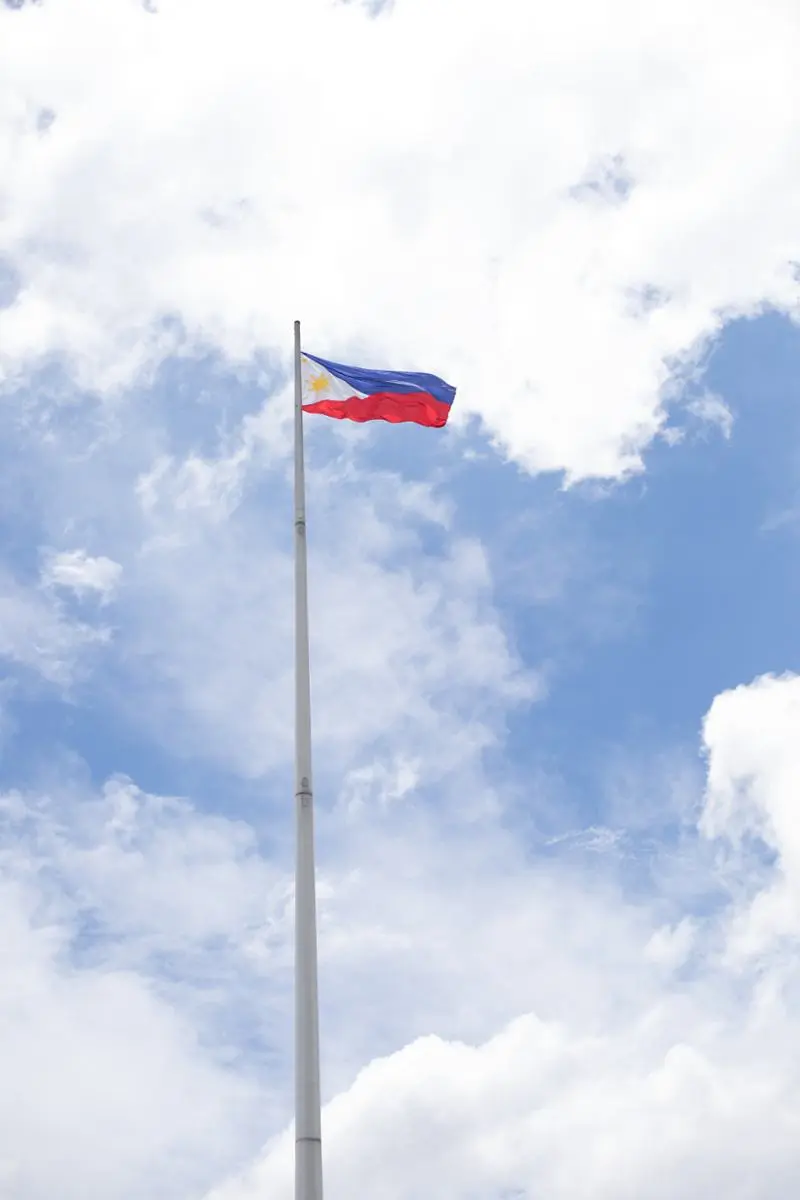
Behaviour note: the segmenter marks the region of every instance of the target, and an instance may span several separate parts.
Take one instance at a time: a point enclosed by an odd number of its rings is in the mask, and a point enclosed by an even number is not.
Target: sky
[[[435,372],[459,388],[446,430],[306,419],[325,1177],[328,1200],[675,1200],[786,1200],[800,1179],[800,819],[800,557],[800,80],[800,10],[785,0],[714,0],[529,2],[304,0],[2,0],[0,29],[0,1197],[25,1200],[290,1200],[292,1188],[292,320],[312,353],[360,365]]]

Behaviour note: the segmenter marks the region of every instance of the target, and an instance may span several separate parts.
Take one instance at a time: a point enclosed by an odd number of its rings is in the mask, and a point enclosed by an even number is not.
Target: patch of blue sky
[[[726,331],[710,363],[704,384],[723,397],[735,417],[729,441],[690,417],[678,417],[686,432],[679,446],[655,445],[646,457],[646,474],[612,490],[604,499],[587,504],[580,488],[559,498],[560,525],[554,531],[566,544],[575,528],[592,555],[588,584],[578,576],[575,587],[552,605],[516,605],[510,615],[526,657],[546,653],[555,629],[571,624],[575,645],[561,672],[556,668],[548,701],[519,720],[518,745],[542,746],[570,776],[582,776],[588,808],[599,761],[623,744],[637,751],[697,745],[700,721],[715,694],[765,672],[797,669],[800,659],[796,614],[800,591],[800,571],[790,545],[794,526],[776,524],[776,514],[791,512],[796,492],[799,414],[795,386],[800,368],[800,338],[794,326],[770,315],[753,322],[739,322]],[[619,623],[606,622],[607,636],[590,636],[593,593],[619,592]],[[536,569],[536,544],[528,554],[532,574]]]

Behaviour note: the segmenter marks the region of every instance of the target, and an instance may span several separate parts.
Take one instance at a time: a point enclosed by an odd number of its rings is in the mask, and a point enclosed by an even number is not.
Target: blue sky
[[[743,1200],[784,1200],[797,1178],[797,941],[800,931],[798,574],[800,333],[797,18],[781,4],[741,0],[722,29],[712,4],[678,2],[659,17],[626,0],[535,7],[503,0],[490,32],[480,5],[452,0],[397,0],[390,6],[310,0],[267,6],[236,0],[235,21],[208,0],[7,6],[0,17],[0,857],[0,1190],[17,1200],[250,1200],[291,1196],[292,750],[291,325],[300,316],[308,349],[342,362],[440,372],[460,388],[446,431],[306,419],[327,1195],[458,1200],[656,1200],[724,1194]],[[421,83],[411,96],[382,86],[413,54]],[[361,66],[331,83],[330,60]]]

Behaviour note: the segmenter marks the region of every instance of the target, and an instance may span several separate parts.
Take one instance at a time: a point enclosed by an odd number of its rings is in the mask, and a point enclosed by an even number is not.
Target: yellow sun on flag
[[[309,388],[313,393],[318,394],[326,391],[329,387],[331,382],[330,377],[326,371],[321,370],[309,379]]]

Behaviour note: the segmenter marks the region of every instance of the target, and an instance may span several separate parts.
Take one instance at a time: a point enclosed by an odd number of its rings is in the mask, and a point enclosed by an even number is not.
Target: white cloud
[[[489,23],[478,0],[404,0],[373,19],[362,6],[312,0],[266,5],[253,1],[173,0],[154,15],[139,5],[72,0],[5,15],[1,59],[0,154],[4,191],[0,252],[20,285],[16,301],[0,313],[5,376],[12,381],[47,354],[64,353],[86,386],[114,389],[174,349],[211,344],[236,359],[258,353],[286,364],[292,316],[303,316],[308,342],[337,356],[438,369],[460,385],[459,414],[479,413],[502,448],[531,469],[563,468],[573,477],[631,470],[663,420],[659,402],[726,318],[771,304],[796,313],[800,176],[794,157],[800,109],[796,61],[800,16],[782,0],[736,0],[721,21],[715,0],[680,0],[658,13],[631,0],[614,0],[600,8],[584,0],[545,7],[500,0]],[[415,89],[385,83],[405,78],[413,63]]]
[[[717,426],[726,439],[730,438],[734,422],[733,414],[720,396],[707,392],[688,405],[688,410],[702,421]]]
[[[657,1014],[613,1035],[577,1037],[561,1024],[522,1017],[486,1043],[475,1047],[428,1038],[366,1068],[350,1091],[327,1109],[327,1195],[339,1200],[362,1188],[382,1200],[412,1200],[432,1190],[448,1200],[503,1197],[525,1200],[544,1194],[555,1200],[669,1199],[677,1195],[697,1200],[714,1190],[745,1200],[777,1200],[791,1192],[797,1169],[796,1124],[800,1110],[800,1097],[781,1067],[778,1035],[791,1035],[790,1046],[797,1050],[796,1030],[783,1017],[772,1035],[746,1026],[716,1031],[685,1004],[665,1002]],[[207,1200],[252,1200],[265,1194],[280,1200],[292,1195],[290,1142],[276,1142],[263,1167],[244,1185],[210,1191]]]
[[[739,900],[731,932],[731,949],[735,954],[760,955],[774,950],[776,939],[800,937],[800,827],[798,823],[798,798],[800,794],[800,678],[788,674],[781,677],[765,676],[752,683],[717,696],[704,723],[704,739],[709,758],[708,787],[702,826],[707,835],[725,839],[731,844],[733,885]],[[751,862],[750,889],[741,889],[741,863]]]
[[[65,882],[68,890],[77,889],[79,907],[92,911],[107,953],[109,946],[103,925],[118,939],[127,964],[146,962],[150,956],[165,952],[177,959],[184,944],[190,950],[236,934],[239,948],[262,919],[269,894],[286,893],[288,885],[280,867],[269,868],[257,854],[252,827],[221,816],[200,814],[185,800],[146,794],[125,778],[114,778],[106,783],[98,796],[86,795],[81,788],[64,788],[55,796],[27,798],[23,814],[33,831],[32,843],[38,855]],[[62,823],[67,822],[68,838],[62,837]]]
[[[462,779],[451,776],[431,808],[418,793],[413,769],[401,761],[394,770],[361,770],[352,782],[363,802],[320,814],[320,930],[325,1072],[326,1193],[336,1200],[361,1188],[389,1200],[415,1200],[425,1187],[453,1200],[487,1196],[667,1200],[677,1194],[696,1200],[714,1191],[749,1200],[783,1200],[797,1174],[800,1095],[791,1065],[800,1047],[794,1000],[800,980],[793,947],[756,964],[721,953],[752,897],[783,885],[791,867],[722,859],[717,884],[736,881],[738,891],[722,909],[690,909],[681,877],[712,869],[703,839],[662,849],[672,872],[653,869],[662,890],[628,895],[620,884],[620,847],[613,839],[590,849],[527,847],[508,812],[473,805],[460,805]],[[0,1003],[0,1041],[14,1098],[0,1126],[0,1159],[15,1198],[41,1200],[67,1172],[60,1196],[236,1200],[291,1196],[291,1137],[276,1133],[286,1116],[285,1077],[291,955],[287,868],[263,861],[248,825],[199,812],[185,801],[147,795],[125,780],[111,780],[97,796],[77,787],[5,798],[2,846],[4,972],[26,1003]],[[770,843],[791,858],[790,782],[795,766],[797,680],[762,680],[717,698],[704,725],[710,768],[702,829],[720,850],[769,815]],[[254,1061],[231,1051],[258,1039],[272,1071],[263,1077]],[[254,1166],[239,1176],[259,1133],[276,1135]]]
[[[64,590],[110,597],[122,575],[111,684],[98,672],[96,694],[170,751],[264,781],[256,828],[113,779],[98,795],[78,786],[7,798],[2,827],[0,1056],[9,1085],[0,1097],[0,1185],[18,1200],[103,1196],[105,1200],[238,1200],[291,1195],[287,1076],[291,898],[283,785],[290,745],[291,565],[281,398],[198,447],[125,389],[171,352],[207,348],[262,362],[267,392],[285,361],[292,316],[303,316],[308,340],[335,355],[440,370],[462,386],[457,413],[480,413],[492,437],[524,466],[616,476],[634,467],[703,344],[732,313],[797,306],[798,13],[778,0],[736,0],[721,19],[711,0],[679,0],[661,13],[628,0],[543,7],[502,0],[487,14],[475,0],[402,0],[374,21],[357,5],[169,0],[158,15],[104,0],[69,0],[4,15],[0,59],[0,255],[3,278],[0,366],[9,390],[60,354],[79,384],[105,392],[99,438],[79,407],[58,423],[72,395],[39,388],[22,416],[38,441],[31,473],[50,556],[37,589],[7,570],[0,589],[0,653],[64,683],[106,631],[70,619]],[[724,1194],[739,1200],[786,1200],[798,1176],[797,1015],[796,680],[765,680],[717,698],[704,725],[709,769],[701,840],[679,829],[643,885],[635,838],[674,783],[633,771],[607,800],[624,829],[583,828],[541,844],[518,835],[514,812],[484,778],[483,749],[500,743],[509,711],[542,695],[538,674],[524,671],[497,610],[485,548],[459,533],[442,490],[361,466],[350,442],[320,471],[309,434],[316,744],[335,794],[320,797],[320,906],[328,1195],[463,1200],[668,1200]],[[527,590],[536,604],[557,603],[575,570],[560,552]],[[524,795],[526,817],[549,807],[538,778]],[[618,622],[622,587],[609,600],[603,631]],[[416,88],[385,86],[414,67]],[[249,1172],[260,1138],[277,1134]],[[727,423],[714,404],[698,414]]]
[[[386,1200],[412,1200],[429,1191],[452,1200],[546,1195],[554,1200],[699,1200],[713,1192],[748,1200],[780,1200],[792,1190],[800,1164],[796,1135],[800,1095],[793,1063],[800,1048],[796,912],[790,942],[754,964],[731,953],[763,901],[774,921],[776,896],[795,884],[793,804],[800,775],[797,742],[798,679],[765,679],[716,697],[704,725],[709,764],[702,830],[719,852],[752,829],[779,853],[777,864],[722,857],[715,883],[735,886],[728,902],[687,911],[681,888],[627,899],[614,886],[616,858],[599,858],[594,873],[571,869],[568,860],[523,862],[519,846],[496,833],[471,840],[426,838],[424,822],[397,843],[396,858],[355,843],[350,901],[335,923],[331,918],[348,894],[343,879],[323,905],[323,944],[350,957],[339,977],[327,962],[328,988],[352,974],[353,1026],[371,1012],[406,1023],[407,1046],[372,1062],[326,1106],[324,1124],[327,1195],[336,1200],[362,1190]],[[207,1200],[251,1200],[266,1194],[279,1200],[292,1196],[291,1137],[276,1137],[252,1170],[207,1194]],[[706,891],[715,877],[702,840],[660,851],[667,861],[679,852],[690,875],[705,861]],[[422,1009],[426,1036],[414,1036],[414,1007]],[[369,957],[379,964],[372,979],[361,974]],[[337,1024],[326,1031],[334,1045],[342,1035]],[[671,906],[677,920],[662,921]]]
[[[485,549],[478,541],[449,531],[447,507],[435,487],[407,482],[390,472],[364,469],[346,450],[323,469],[309,471],[310,555],[315,733],[319,753],[333,770],[381,744],[388,754],[427,754],[434,746],[441,774],[476,756],[499,735],[505,712],[543,694],[537,672],[523,670],[496,610]],[[281,527],[263,493],[283,485],[284,459],[265,462],[262,441],[250,439],[253,421],[248,417],[216,455],[161,458],[135,482],[140,510],[119,555],[125,562],[126,590],[120,600],[117,645],[135,694],[146,686],[149,705],[136,716],[175,748],[216,758],[249,775],[259,775],[289,760],[292,716],[284,698],[291,693],[292,553],[288,520]],[[440,536],[441,548],[421,553],[424,536]],[[255,486],[262,490],[261,504],[251,498]]]
[[[79,596],[89,593],[97,593],[104,602],[109,599],[118,585],[122,569],[119,563],[104,556],[91,556],[83,549],[49,554],[43,566],[42,573],[42,582],[46,585],[57,585],[73,591]]]
[[[119,780],[95,798],[78,788],[38,797],[13,793],[2,798],[0,848],[0,965],[5,983],[0,1004],[0,1052],[4,1061],[0,1105],[0,1188],[16,1200],[35,1200],[56,1194],[70,1200],[104,1196],[118,1200],[196,1196],[220,1170],[229,1169],[253,1146],[256,1109],[261,1120],[270,1103],[246,1072],[237,1070],[223,1039],[203,1037],[215,1005],[211,980],[191,974],[184,963],[204,956],[204,941],[215,934],[240,930],[243,906],[256,913],[265,896],[251,894],[247,840],[233,824],[195,814],[189,806],[144,795]],[[164,961],[184,964],[181,986],[170,987]],[[226,1020],[236,1011],[228,1004]]]
[[[66,686],[71,682],[87,653],[105,645],[109,639],[109,631],[102,627],[92,626],[70,618],[56,601],[40,591],[21,582],[4,569],[0,574],[0,657],[37,673],[50,683]]]

